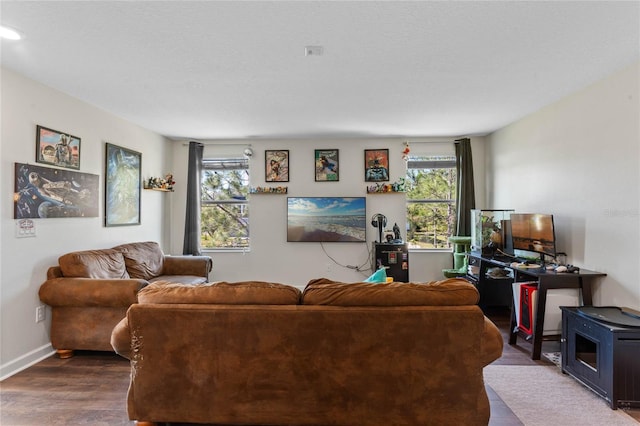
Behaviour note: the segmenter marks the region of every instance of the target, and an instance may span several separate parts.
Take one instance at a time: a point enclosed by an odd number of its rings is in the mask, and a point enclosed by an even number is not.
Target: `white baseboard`
[[[44,359],[56,353],[51,344],[46,344],[5,364],[0,366],[0,382],[35,364]]]

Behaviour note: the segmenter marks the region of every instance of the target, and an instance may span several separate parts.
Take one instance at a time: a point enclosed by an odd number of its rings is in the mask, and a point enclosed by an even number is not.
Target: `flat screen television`
[[[366,197],[287,197],[287,242],[366,242]]]
[[[538,253],[542,255],[541,259],[544,263],[544,255],[555,257],[556,253],[555,234],[553,216],[549,214],[527,213],[513,213],[510,215],[511,233],[511,238],[514,249]]]

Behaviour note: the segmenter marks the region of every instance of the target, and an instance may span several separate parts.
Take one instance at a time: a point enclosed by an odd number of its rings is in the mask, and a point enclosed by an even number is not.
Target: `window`
[[[247,200],[247,196],[249,192],[249,175],[248,160],[244,158],[204,159],[201,180],[201,248],[206,249],[244,249],[249,247],[249,206]]]
[[[454,155],[424,155],[410,157],[407,164],[407,239],[410,248],[427,249],[447,249],[451,247],[448,238],[455,233],[456,207],[456,159]]]

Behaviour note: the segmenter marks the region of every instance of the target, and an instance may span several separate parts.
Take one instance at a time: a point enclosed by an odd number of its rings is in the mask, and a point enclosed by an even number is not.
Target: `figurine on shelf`
[[[164,189],[166,189],[172,191],[174,186],[176,182],[173,179],[173,175],[170,173],[168,173],[165,177]]]
[[[173,187],[176,183],[173,179],[173,175],[169,172],[164,178],[156,177],[152,177],[144,182],[144,189],[151,189],[167,191],[173,191]]]

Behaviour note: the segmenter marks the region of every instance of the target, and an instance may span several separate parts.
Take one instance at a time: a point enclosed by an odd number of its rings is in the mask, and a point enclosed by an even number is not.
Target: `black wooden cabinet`
[[[640,319],[637,319],[637,326],[624,325],[613,323],[619,315],[619,308],[611,307],[590,307],[586,309],[575,307],[562,307],[562,338],[561,342],[562,364],[562,371],[574,377],[609,402],[611,408],[640,406]],[[633,317],[630,317],[629,323],[633,323]]]

